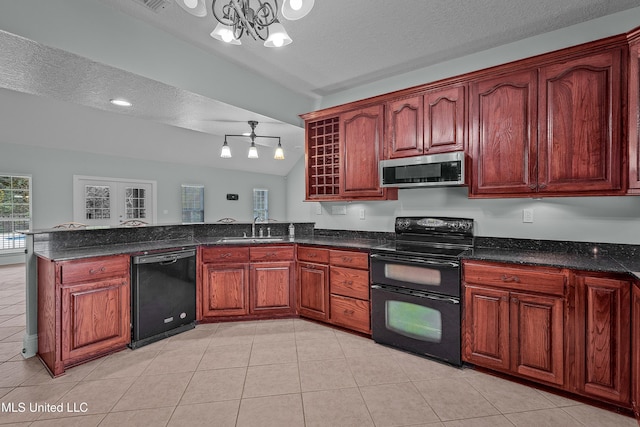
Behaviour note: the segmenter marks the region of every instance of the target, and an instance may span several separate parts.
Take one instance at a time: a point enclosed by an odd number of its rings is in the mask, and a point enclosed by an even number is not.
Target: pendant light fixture
[[[212,15],[219,22],[210,34],[213,38],[230,44],[241,45],[241,38],[244,34],[248,34],[255,40],[263,40],[265,47],[281,47],[292,43],[292,39],[278,19],[279,12],[286,20],[297,20],[307,15],[311,10],[314,4],[314,0],[284,0],[280,9],[278,0],[213,0],[211,6]],[[199,16],[201,5],[205,0],[176,0],[181,7],[192,15]]]
[[[232,157],[230,148],[227,141],[227,137],[249,137],[251,141],[250,147],[248,153],[248,158],[253,159],[259,158],[257,147],[255,143],[255,138],[261,138],[278,139],[278,144],[274,155],[274,159],[279,160],[284,160],[284,151],[282,147],[280,137],[272,136],[258,135],[255,133],[255,129],[258,124],[258,121],[248,121],[248,123],[251,128],[251,132],[247,134],[226,134],[221,151],[220,157],[225,158],[230,158]]]

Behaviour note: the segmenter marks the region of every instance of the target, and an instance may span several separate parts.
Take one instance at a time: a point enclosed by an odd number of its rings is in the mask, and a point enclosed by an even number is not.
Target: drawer
[[[330,269],[330,293],[366,300],[369,301],[369,279],[368,272],[364,270],[360,270],[341,267],[332,267]]]
[[[124,256],[112,256],[86,259],[86,260],[73,261],[61,263],[60,272],[61,277],[60,279],[62,284],[76,283],[90,281],[97,281],[109,278],[125,276],[128,278],[130,273],[129,269],[130,261],[130,256],[122,255]]]
[[[335,324],[366,333],[370,333],[370,307],[369,302],[356,299],[334,295],[330,295],[330,321]]]
[[[253,261],[294,261],[294,248],[293,244],[288,246],[254,246],[250,248],[250,260]]]
[[[369,269],[369,254],[364,252],[345,251],[337,250],[330,250],[330,265],[349,267],[363,269]]]
[[[312,247],[298,246],[297,257],[299,261],[303,261],[316,263],[329,264],[329,249],[324,249]]]
[[[545,267],[516,266],[511,264],[489,264],[469,262],[464,262],[463,267],[464,283],[486,285],[504,288],[558,295],[560,296],[564,295],[564,288],[566,281],[566,275],[558,269]]]
[[[240,263],[249,261],[249,247],[227,246],[229,247],[205,247],[201,248],[202,254],[202,263]]]

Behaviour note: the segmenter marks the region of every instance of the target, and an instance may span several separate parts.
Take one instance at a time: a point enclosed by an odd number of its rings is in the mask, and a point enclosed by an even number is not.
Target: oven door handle
[[[395,293],[422,298],[454,304],[460,304],[460,300],[456,298],[417,291],[402,289],[375,284],[371,285],[371,289],[381,290],[393,293]]]
[[[459,267],[459,262],[451,261],[439,261],[427,260],[419,258],[413,257],[403,257],[393,256],[378,254],[370,254],[371,258],[377,259],[383,261],[389,261],[406,262],[420,264],[457,268]]]

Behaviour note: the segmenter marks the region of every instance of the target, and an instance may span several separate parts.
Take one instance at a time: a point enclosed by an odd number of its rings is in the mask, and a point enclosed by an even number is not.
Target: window
[[[16,232],[18,231],[31,229],[31,177],[24,175],[0,175],[0,251],[9,251],[25,247],[25,236]]]
[[[255,220],[255,222],[268,222],[269,217],[268,210],[268,189],[253,189],[253,217]]]
[[[200,185],[182,185],[182,195],[181,199],[182,209],[182,223],[204,223],[204,186]]]

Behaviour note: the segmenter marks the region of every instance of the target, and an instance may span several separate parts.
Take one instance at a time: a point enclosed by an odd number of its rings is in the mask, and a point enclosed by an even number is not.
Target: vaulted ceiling
[[[172,0],[155,0],[153,9],[148,0],[47,0],[24,0],[0,3],[0,38],[0,110],[3,114],[4,141],[44,146],[43,136],[15,122],[29,114],[47,115],[51,122],[68,120],[68,115],[81,116],[87,132],[104,130],[102,135],[81,142],[71,137],[57,147],[102,153],[116,148],[121,155],[285,175],[302,156],[303,132],[296,115],[309,111],[323,99],[361,86],[544,33],[640,6],[640,0],[397,0],[317,0],[311,13],[298,21],[281,20],[294,42],[285,48],[269,49],[245,36],[242,46],[229,46],[208,36],[217,23],[210,13],[202,18],[189,15]],[[233,143],[234,160],[219,159],[218,152],[224,135],[248,132],[247,120],[259,120],[256,134],[281,136],[288,158],[284,161],[273,161],[270,140],[262,140],[260,162],[248,162],[243,153],[249,143],[241,140]],[[132,147],[130,141],[109,139],[108,129],[115,127],[149,129],[146,140]],[[134,108],[120,111],[104,100],[117,94],[133,99]],[[182,144],[158,143],[159,135],[168,133]],[[175,67],[183,73],[183,82],[165,77]],[[119,38],[120,27],[128,29],[126,41]],[[193,83],[204,75],[212,84]],[[103,33],[113,33],[113,40],[99,39]],[[192,61],[195,51],[207,62]],[[175,46],[189,46],[190,53]],[[111,140],[112,147],[105,147],[105,140]]]

